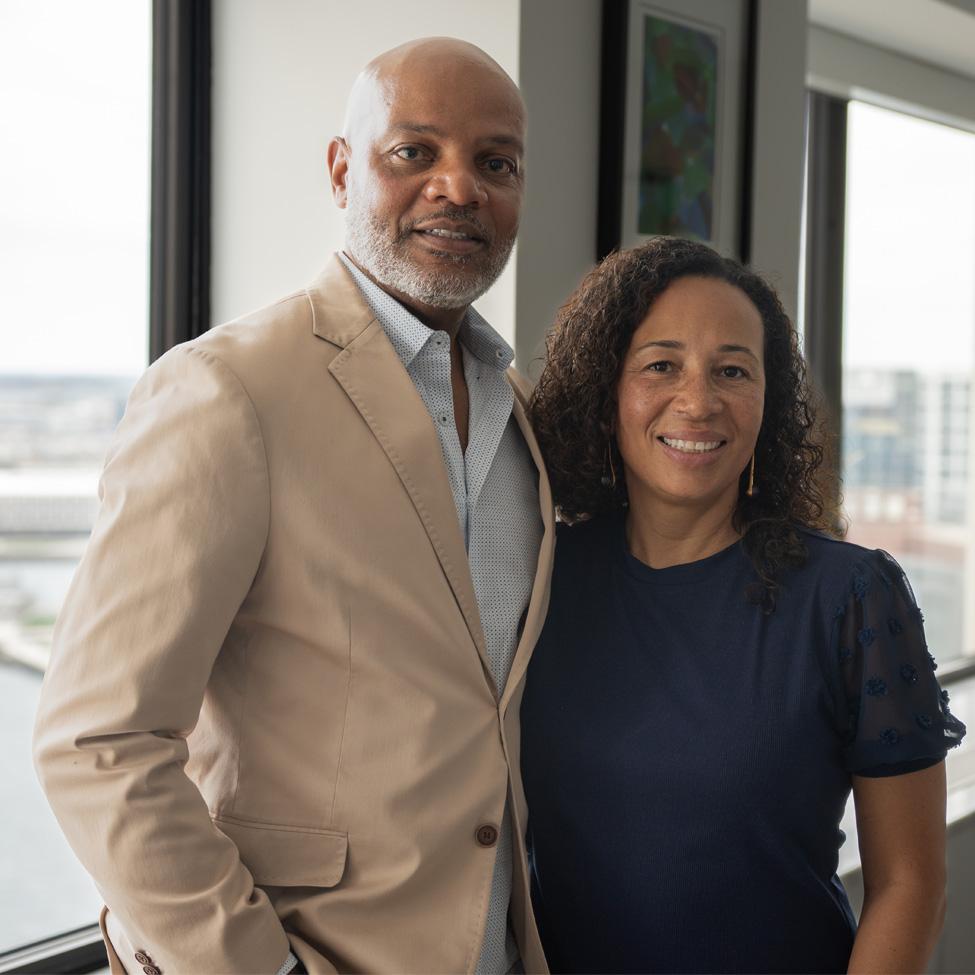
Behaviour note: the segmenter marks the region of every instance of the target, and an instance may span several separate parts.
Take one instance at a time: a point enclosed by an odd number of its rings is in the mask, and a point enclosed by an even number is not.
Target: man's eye
[[[405,146],[395,150],[394,154],[400,158],[410,161],[415,161],[420,159],[422,155],[422,151],[417,146]]]
[[[512,161],[503,157],[491,157],[486,162],[486,166],[490,172],[498,174],[511,174],[515,172],[515,167]]]

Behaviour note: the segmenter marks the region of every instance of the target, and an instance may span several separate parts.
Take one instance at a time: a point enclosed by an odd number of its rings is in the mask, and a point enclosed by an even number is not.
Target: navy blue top
[[[949,714],[925,642],[921,615],[899,566],[887,555],[804,531],[809,562],[783,576],[774,612],[767,615],[744,595],[756,576],[740,543],[698,562],[655,570],[638,561],[627,550],[622,517],[614,513],[574,527],[560,526],[549,616],[529,668],[522,710],[522,768],[527,796],[535,907],[545,950],[553,972],[846,972],[856,924],[836,872],[843,832],[838,828],[851,787],[850,774],[883,775],[915,770],[940,761],[966,729]]]

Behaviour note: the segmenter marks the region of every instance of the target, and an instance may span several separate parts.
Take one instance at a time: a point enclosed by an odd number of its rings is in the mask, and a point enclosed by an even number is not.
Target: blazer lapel
[[[539,446],[525,412],[527,394],[513,378],[512,384],[515,390],[513,413],[538,470],[538,484],[539,502],[544,531],[538,556],[536,572],[525,621],[501,701],[501,711],[503,715],[524,674],[545,620],[548,606],[555,545],[555,524],[554,509],[550,486]]]
[[[485,643],[466,552],[437,434],[423,401],[381,326],[375,319],[344,266],[335,256],[309,293],[313,309],[315,334],[343,348],[329,365],[329,371],[341,385],[395,469],[427,533],[480,657],[486,676],[493,688]]]

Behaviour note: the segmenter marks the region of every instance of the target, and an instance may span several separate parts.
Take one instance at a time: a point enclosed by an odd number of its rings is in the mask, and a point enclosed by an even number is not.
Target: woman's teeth
[[[705,452],[713,450],[721,446],[722,441],[714,441],[710,442],[700,441],[691,441],[661,437],[661,440],[667,445],[675,449],[685,452]]]

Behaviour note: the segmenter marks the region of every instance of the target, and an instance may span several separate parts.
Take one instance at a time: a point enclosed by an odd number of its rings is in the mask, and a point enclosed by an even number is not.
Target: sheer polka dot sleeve
[[[943,759],[948,749],[960,743],[966,727],[949,712],[947,692],[941,690],[935,675],[936,664],[924,638],[923,619],[908,581],[896,560],[880,550],[871,553],[855,565],[846,596],[837,606],[833,648],[835,665],[839,667],[848,715],[844,754],[847,771],[868,776],[889,775],[919,769]]]

